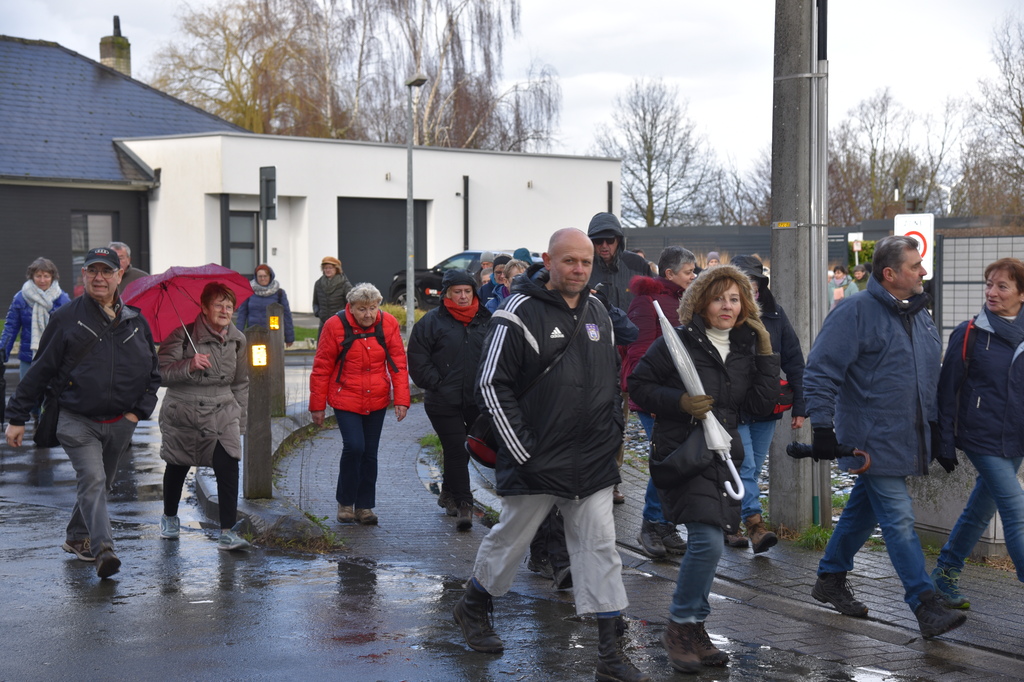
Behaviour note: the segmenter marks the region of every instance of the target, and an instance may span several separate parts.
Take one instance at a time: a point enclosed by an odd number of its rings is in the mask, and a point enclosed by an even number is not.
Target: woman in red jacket
[[[398,322],[395,317],[378,309],[383,296],[371,283],[360,283],[349,292],[345,309],[327,320],[320,336],[310,379],[309,411],[316,426],[323,425],[326,404],[334,409],[343,440],[343,446],[336,496],[338,504],[337,520],[341,523],[377,524],[379,518],[374,513],[378,447],[385,414],[393,399],[398,422],[405,418],[410,402],[410,396],[406,357]]]

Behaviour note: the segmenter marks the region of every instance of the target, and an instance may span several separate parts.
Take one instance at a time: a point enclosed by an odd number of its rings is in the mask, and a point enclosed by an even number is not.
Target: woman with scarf
[[[835,308],[845,298],[858,292],[859,288],[853,279],[849,277],[846,266],[838,263],[833,269],[833,275],[829,280],[828,285],[828,289],[830,304],[830,310]]]
[[[261,264],[255,268],[255,279],[250,282],[255,295],[249,298],[238,307],[237,326],[242,331],[251,326],[260,325],[269,330],[269,316],[267,310],[268,306],[276,302],[283,306],[283,318],[285,341],[286,347],[292,347],[295,338],[292,314],[286,293],[275,278],[275,274],[268,264]]]
[[[427,415],[441,442],[444,462],[442,488],[438,501],[449,516],[457,517],[457,530],[466,531],[472,528],[473,502],[468,469],[469,456],[465,448],[466,432],[480,414],[474,397],[476,375],[490,314],[476,294],[474,277],[464,270],[454,269],[444,273],[441,292],[442,305],[430,311],[414,326],[408,347],[409,371],[414,382],[426,392],[424,403]]]
[[[313,311],[320,321],[318,332],[318,337],[322,332],[325,322],[339,311],[345,308],[348,294],[352,288],[352,284],[342,271],[342,265],[339,259],[329,256],[322,258],[321,266],[322,276],[314,283],[313,304]]]
[[[33,361],[40,339],[52,313],[58,308],[69,301],[69,296],[60,288],[58,270],[54,263],[48,259],[40,257],[32,262],[26,271],[26,281],[19,292],[15,294],[8,312],[0,344],[4,352],[4,362],[10,357],[16,339],[20,332],[21,340],[18,356],[20,363],[20,376],[24,378]]]
[[[961,449],[977,471],[976,483],[963,512],[953,528],[931,575],[937,591],[950,608],[968,609],[971,603],[959,591],[959,579],[964,563],[997,511],[1002,521],[1007,550],[1016,568],[1018,579],[1024,582],[1024,492],[1018,478],[1024,452],[1024,361],[1024,262],[1015,258],[1002,258],[985,268],[985,303],[976,318],[959,324],[950,336],[939,380],[939,417],[940,445],[932,456],[950,473],[957,464],[957,449]]]

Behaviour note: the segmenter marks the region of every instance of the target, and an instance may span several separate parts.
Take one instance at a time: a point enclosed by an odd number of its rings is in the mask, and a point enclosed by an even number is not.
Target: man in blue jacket
[[[77,499],[62,548],[83,561],[95,562],[98,577],[106,579],[118,571],[121,563],[114,550],[106,496],[114,480],[121,457],[127,451],[138,420],[149,418],[155,407],[161,380],[150,328],[138,309],[122,304],[117,292],[122,272],[116,252],[103,246],[87,252],[82,271],[85,294],[56,310],[42,335],[35,361],[9,402],[6,442],[14,448],[21,445],[30,412],[50,385],[60,390],[57,436],[77,474]]]
[[[875,246],[872,278],[864,295],[854,297],[828,314],[809,356],[804,379],[807,410],[813,427],[813,447],[815,459],[836,459],[839,443],[864,450],[872,456],[872,467],[858,478],[821,559],[812,596],[820,602],[828,602],[845,615],[865,618],[868,608],[855,599],[846,577],[857,553],[879,524],[888,554],[905,590],[905,600],[916,615],[923,636],[934,637],[961,625],[967,618],[944,608],[925,569],[923,553],[915,528],[912,504],[905,477],[928,474],[933,428],[937,418],[936,395],[941,353],[940,335],[925,307],[929,301],[921,285],[926,272],[914,238],[895,235],[880,240]],[[839,467],[849,469],[856,465],[855,457],[840,458]]]

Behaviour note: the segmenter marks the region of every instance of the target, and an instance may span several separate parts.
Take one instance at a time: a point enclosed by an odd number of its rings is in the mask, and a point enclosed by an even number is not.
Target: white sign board
[[[918,244],[918,250],[924,262],[923,264],[927,272],[924,279],[929,281],[932,277],[934,266],[934,215],[929,213],[922,213],[918,214],[904,214],[896,215],[894,219],[894,234],[909,236],[917,240]]]
[[[863,241],[864,237],[862,232],[851,232],[847,234],[848,242],[852,242]]]

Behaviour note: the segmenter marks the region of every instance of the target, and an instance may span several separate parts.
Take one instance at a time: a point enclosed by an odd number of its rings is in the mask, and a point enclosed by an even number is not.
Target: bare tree
[[[600,153],[622,159],[622,220],[630,226],[659,226],[693,224],[705,221],[708,216],[711,190],[709,186],[714,173],[714,158],[704,138],[696,130],[696,124],[687,116],[685,103],[680,104],[678,88],[666,86],[662,80],[648,80],[640,78],[634,81],[623,95],[617,96],[612,116],[613,126],[602,126],[597,135],[596,144]]]
[[[979,105],[980,122],[987,134],[995,160],[1003,170],[1019,181],[1024,181],[1024,20],[1019,15],[1006,17],[995,30],[993,56],[1000,75],[994,80],[981,81],[980,86],[982,99]]]
[[[720,225],[746,225],[767,226],[771,224],[771,149],[765,147],[757,158],[753,167],[744,174],[731,165],[718,171],[714,184],[716,193],[714,217]]]

